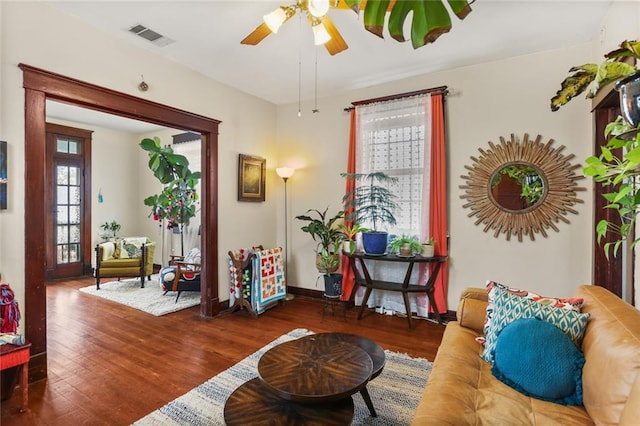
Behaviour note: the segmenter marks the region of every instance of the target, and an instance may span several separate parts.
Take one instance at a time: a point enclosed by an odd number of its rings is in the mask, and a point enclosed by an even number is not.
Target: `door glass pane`
[[[69,143],[69,145],[68,152],[74,154],[79,154],[80,152],[80,146],[79,142],[70,140]]]
[[[68,151],[68,140],[64,138],[57,137],[57,142],[56,144],[57,152],[63,153],[67,153]]]
[[[66,245],[58,245],[57,248],[57,263],[59,264],[68,263],[68,246]]]
[[[57,220],[58,224],[67,224],[69,223],[68,218],[69,218],[68,209],[66,206],[58,206],[57,209]]]
[[[69,184],[72,185],[79,186],[80,184],[80,169],[77,167],[70,167],[69,170]]]
[[[69,242],[72,243],[78,243],[80,240],[80,227],[77,225],[71,225],[69,228],[69,234],[70,232],[69,238]]]
[[[69,262],[78,262],[80,259],[80,245],[78,244],[72,244],[70,245],[69,246]]]
[[[79,205],[80,203],[80,187],[76,186],[70,186],[69,189],[69,196],[70,196],[69,200],[69,204],[74,205]]]
[[[60,205],[68,205],[69,200],[68,197],[68,187],[64,186],[58,186],[57,189],[57,204]]]
[[[70,214],[69,221],[70,224],[79,224],[80,222],[80,207],[78,206],[70,206],[69,209]]]
[[[60,184],[68,184],[68,167],[64,166],[57,166],[57,183]]]
[[[57,243],[60,244],[64,244],[68,243],[68,229],[69,227],[65,225],[58,225],[57,228]]]

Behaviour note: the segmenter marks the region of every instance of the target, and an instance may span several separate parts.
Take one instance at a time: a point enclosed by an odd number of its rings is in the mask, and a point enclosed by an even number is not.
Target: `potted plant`
[[[336,253],[331,253],[327,250],[323,249],[317,253],[316,262],[316,266],[323,275],[324,285],[325,290],[324,291],[325,296],[330,297],[339,297],[342,293],[342,274],[334,272],[339,268],[339,255]]]
[[[436,240],[432,238],[427,238],[422,244],[421,256],[424,257],[433,257],[435,253],[435,246]]]
[[[343,201],[346,211],[353,207],[353,213],[347,219],[357,223],[372,224],[373,228],[363,233],[363,246],[367,254],[380,255],[385,253],[388,241],[388,232],[379,230],[383,224],[396,225],[395,210],[397,209],[396,196],[389,190],[388,186],[397,183],[398,179],[387,175],[383,172],[373,172],[371,173],[344,173],[340,174],[347,179],[364,182],[362,185],[357,186],[343,197]]]
[[[391,241],[390,246],[391,251],[399,256],[404,257],[410,257],[415,255],[415,253],[422,253],[422,245],[417,237],[403,234],[402,236],[396,237]]]
[[[342,233],[344,237],[343,244],[343,251],[347,253],[351,254],[355,253],[356,249],[356,237],[359,232],[365,232],[369,229],[356,223],[350,226],[343,223],[338,225],[338,228]]]
[[[339,255],[338,251],[343,238],[343,234],[337,227],[336,222],[344,217],[344,212],[340,211],[331,217],[327,216],[328,206],[323,212],[316,209],[310,209],[303,215],[296,216],[296,219],[309,223],[301,227],[302,231],[310,234],[313,240],[318,242],[316,250],[316,265],[319,272],[324,273],[335,272],[339,266]],[[314,213],[313,217],[308,213]]]
[[[139,144],[141,148],[149,153],[149,167],[157,178],[164,186],[162,192],[144,199],[144,204],[152,208],[149,217],[153,216],[155,220],[167,219],[167,228],[179,228],[181,236],[181,254],[184,255],[183,229],[196,214],[198,197],[196,187],[200,178],[200,172],[192,172],[189,168],[189,161],[185,156],[174,153],[171,147],[162,148],[159,137],[145,138]]]
[[[121,225],[114,220],[111,222],[106,222],[99,227],[104,231],[99,234],[103,241],[107,241],[111,238],[115,238],[117,231],[121,230]]]
[[[574,74],[566,78],[561,84],[561,88],[551,100],[551,108],[554,112],[574,97],[588,89],[587,98],[593,98],[604,85],[616,82],[615,88],[620,92],[620,106],[625,118],[620,117],[606,126],[605,135],[610,138],[606,146],[602,147],[600,155],[588,157],[583,171],[586,176],[590,176],[597,182],[611,188],[609,193],[603,194],[608,203],[605,208],[616,210],[621,220],[621,225],[602,219],[596,226],[598,244],[610,232],[619,235],[618,240],[606,243],[604,249],[607,258],[612,247],[615,255],[623,242],[629,238],[633,239],[632,248],[639,240],[633,235],[635,222],[640,209],[640,197],[637,191],[637,178],[640,174],[640,134],[637,127],[639,88],[632,86],[640,84],[639,73],[635,66],[625,62],[630,59],[634,62],[640,58],[640,41],[624,41],[619,48],[606,54],[604,63],[598,64],[584,64],[570,69]]]

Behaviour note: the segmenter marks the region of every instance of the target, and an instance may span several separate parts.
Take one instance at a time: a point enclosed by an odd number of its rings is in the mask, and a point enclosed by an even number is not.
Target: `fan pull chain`
[[[298,90],[298,112],[297,117],[301,117],[302,114],[301,109],[301,91],[302,69],[302,37],[299,37],[299,61]],[[300,13],[299,20],[299,33],[302,34],[302,16]]]
[[[320,112],[318,108],[318,94],[317,96],[318,90],[317,91],[318,83],[318,48],[316,45],[315,52],[315,101],[314,108],[311,113],[318,113]]]

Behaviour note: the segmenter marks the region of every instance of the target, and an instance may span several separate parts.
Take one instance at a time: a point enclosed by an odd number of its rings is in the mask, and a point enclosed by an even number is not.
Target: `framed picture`
[[[239,154],[239,165],[238,169],[239,173],[238,180],[238,201],[244,201],[261,202],[265,201],[265,188],[266,166],[266,160],[263,158],[249,155]]]
[[[0,141],[0,209],[7,209],[7,143],[4,141]]]

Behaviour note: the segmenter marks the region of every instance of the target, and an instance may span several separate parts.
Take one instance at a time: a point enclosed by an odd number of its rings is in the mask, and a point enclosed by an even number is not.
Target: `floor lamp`
[[[290,177],[295,173],[295,169],[287,167],[280,167],[276,169],[276,173],[284,180],[285,210],[285,261],[284,265],[285,271],[285,281],[287,285],[289,285],[288,276],[288,218],[287,195],[287,182]],[[288,293],[285,300],[293,300],[295,296],[292,294]]]

